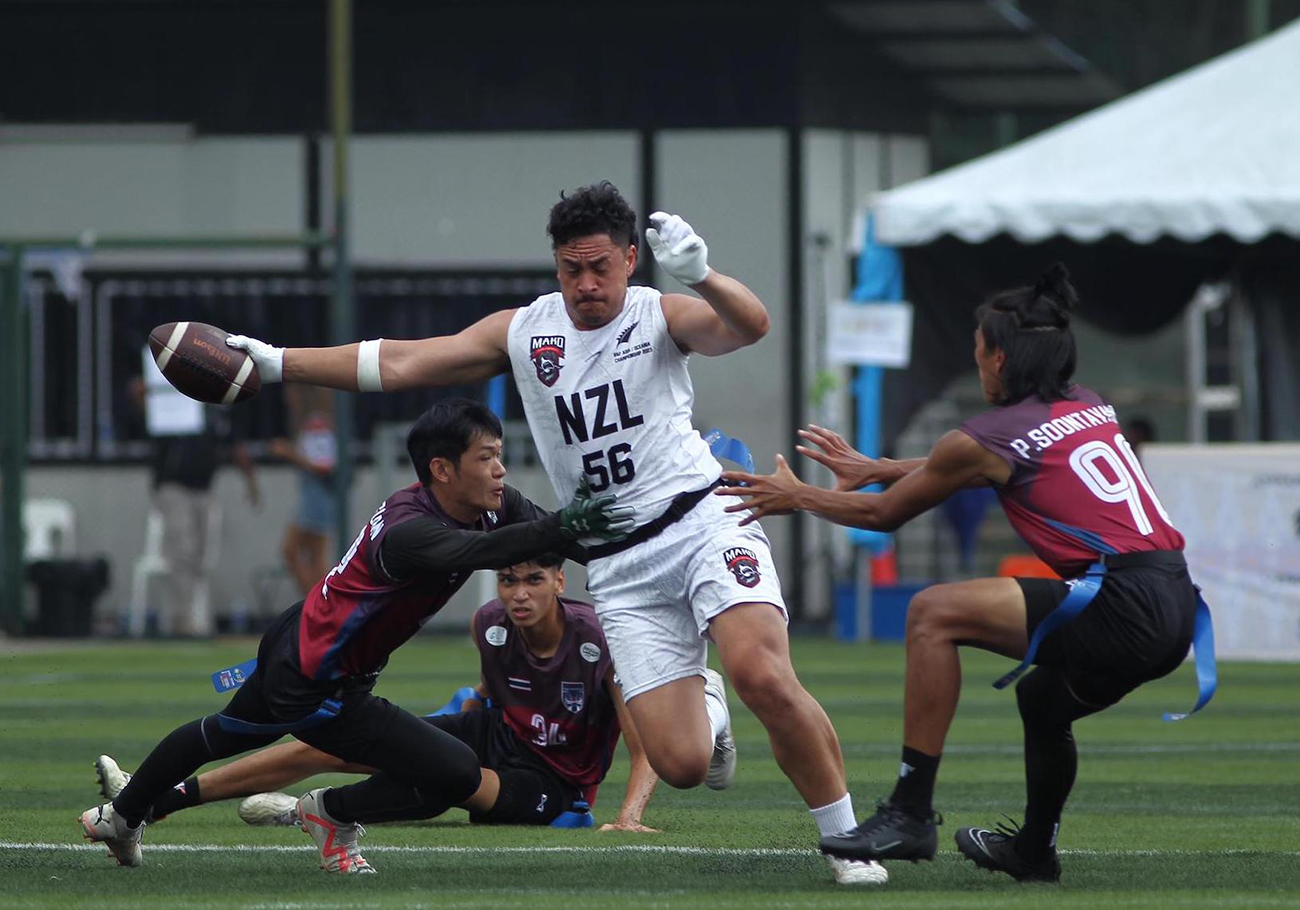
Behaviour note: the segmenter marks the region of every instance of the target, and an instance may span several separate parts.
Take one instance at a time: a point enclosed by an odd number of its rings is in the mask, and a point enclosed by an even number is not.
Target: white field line
[[[477,847],[443,845],[419,846],[366,844],[366,853],[465,854],[573,854],[640,854],[721,857],[810,857],[820,855],[815,850],[799,848],[723,848],[653,845],[563,846]],[[1202,857],[1262,854],[1285,857],[1300,857],[1300,850],[1260,850],[1240,849],[1212,850],[1150,849],[1116,850],[1066,849],[1059,852],[1063,855],[1089,857]],[[292,845],[151,844],[145,843],[144,852],[205,853],[300,853],[315,852],[317,848],[309,845]],[[0,851],[103,851],[105,846],[95,843],[0,842]]]

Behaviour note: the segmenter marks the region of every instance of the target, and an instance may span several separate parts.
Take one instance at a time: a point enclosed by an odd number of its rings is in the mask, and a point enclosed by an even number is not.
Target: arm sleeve
[[[552,514],[536,520],[512,524],[489,531],[461,530],[447,527],[436,519],[421,518],[405,521],[388,530],[381,545],[381,560],[386,573],[395,579],[405,579],[423,571],[449,572],[509,566],[566,545],[568,538],[561,532],[558,516]]]
[[[505,489],[502,513],[504,521],[508,524],[523,521],[529,521],[556,515],[538,506],[514,488],[507,485]],[[560,553],[567,558],[586,566],[589,560],[587,552],[587,548],[563,536],[557,536],[551,551]]]

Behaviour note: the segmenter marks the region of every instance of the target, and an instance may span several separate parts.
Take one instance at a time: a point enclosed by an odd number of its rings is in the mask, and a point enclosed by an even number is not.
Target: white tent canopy
[[[1220,233],[1250,244],[1273,232],[1300,237],[1300,27],[1299,20],[1263,38],[1003,150],[879,195],[874,202],[877,241],[898,246],[922,245],[946,234],[974,244],[1003,232],[1029,244],[1062,235],[1087,244],[1114,233],[1144,244],[1165,236],[1192,243]]]

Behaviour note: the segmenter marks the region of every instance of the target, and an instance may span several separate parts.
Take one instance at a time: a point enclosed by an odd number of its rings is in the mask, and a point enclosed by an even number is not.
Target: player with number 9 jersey
[[[1071,382],[1078,356],[1069,316],[1078,298],[1063,266],[1057,265],[1031,286],[1001,292],[977,309],[973,351],[984,397],[993,407],[944,435],[926,458],[903,461],[865,458],[834,432],[812,426],[800,433],[812,446],[800,450],[836,474],[838,488],[826,491],[799,482],[782,461],[772,476],[726,471],[719,494],[742,499],[728,511],[749,511],[750,518],[802,509],[843,524],[889,531],[967,487],[992,485],[1010,522],[1034,551],[1066,579],[993,578],[934,585],[917,594],[908,606],[904,737],[899,774],[891,797],[851,832],[821,839],[824,853],[855,860],[933,859],[939,820],[931,804],[940,758],[962,685],[958,646],[974,646],[1022,660],[997,686],[1005,686],[1032,664],[1015,689],[1023,724],[1028,799],[1023,827],[963,828],[956,833],[957,848],[977,865],[1025,881],[1060,881],[1056,839],[1077,762],[1071,723],[1114,704],[1140,685],[1170,673],[1182,662],[1196,633],[1198,678],[1213,680],[1212,657],[1201,670],[1208,610],[1199,599],[1182,552],[1184,543],[1119,427],[1114,409],[1094,392]],[[875,482],[890,485],[883,493],[850,492]],[[1205,704],[1214,689],[1203,682],[1197,708]]]
[[[1006,461],[1011,470],[1009,480],[995,488],[1010,524],[1041,559],[1065,579],[1079,575],[1101,554],[1183,549],[1184,537],[1174,528],[1131,447],[1120,431],[1115,409],[1093,391],[1076,385],[1061,400],[1045,401],[1035,396],[980,414],[962,424],[962,431]]]

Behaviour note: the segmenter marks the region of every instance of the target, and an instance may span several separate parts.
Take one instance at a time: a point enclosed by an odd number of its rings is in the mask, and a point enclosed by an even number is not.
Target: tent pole
[[[355,340],[355,304],[349,244],[348,201],[348,157],[352,110],[351,91],[352,0],[330,0],[329,51],[333,169],[334,230],[333,237],[333,285],[329,313],[329,335],[332,345],[346,344]],[[337,459],[334,480],[336,503],[336,547],[340,553],[349,545],[353,531],[350,521],[349,506],[353,468],[352,442],[354,433],[355,395],[339,391],[335,397]]]

